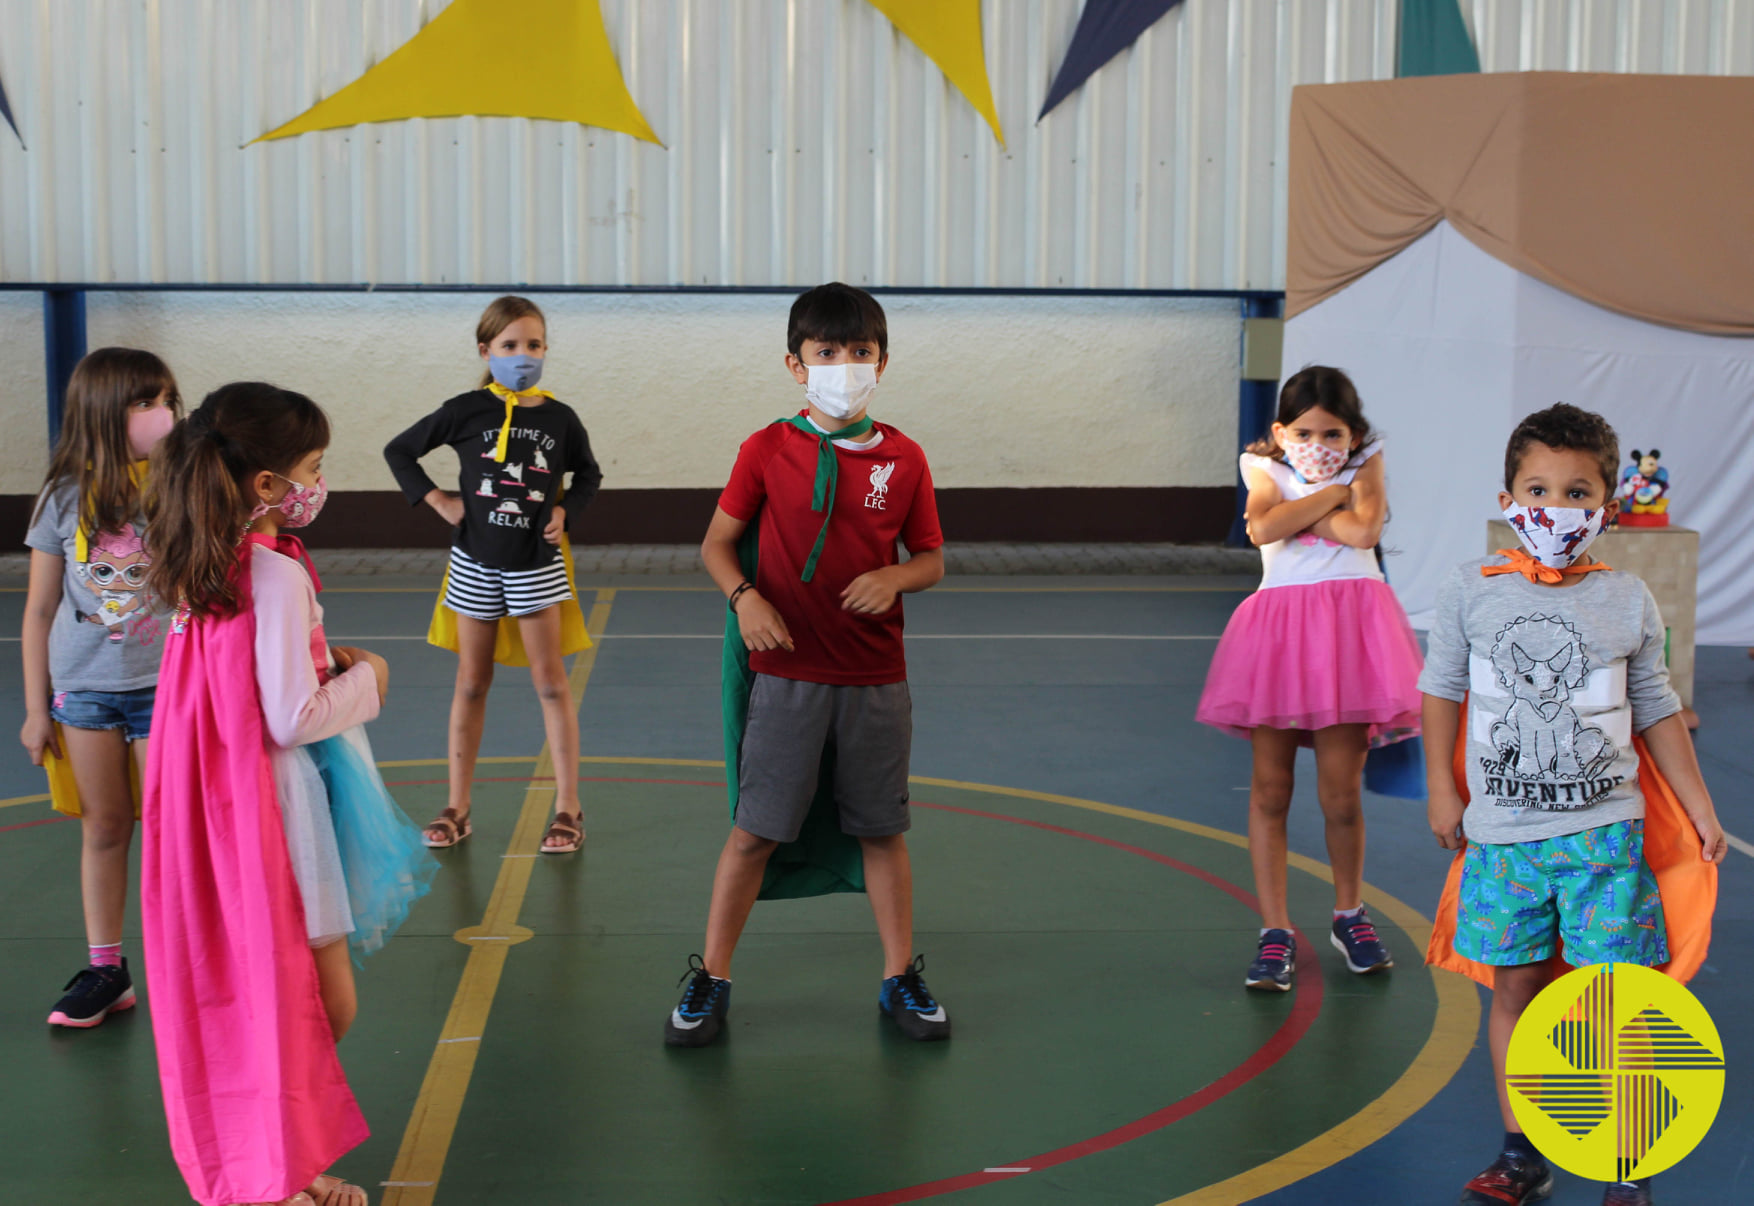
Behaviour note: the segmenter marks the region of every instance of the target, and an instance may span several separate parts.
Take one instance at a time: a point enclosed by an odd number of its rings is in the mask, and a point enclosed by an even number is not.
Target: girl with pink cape
[[[324,1172],[369,1134],[335,1051],[356,1010],[348,937],[363,951],[379,947],[427,885],[432,866],[413,827],[382,791],[359,726],[377,715],[387,684],[387,666],[375,654],[327,645],[302,543],[280,530],[309,523],[323,505],[320,459],[329,441],[329,421],[310,399],[272,386],[248,383],[223,386],[167,438],[147,510],[154,592],[181,603],[167,643],[144,791],[143,910],[148,988],[172,1150],[193,1195],[203,1205],[365,1206],[365,1192]]]

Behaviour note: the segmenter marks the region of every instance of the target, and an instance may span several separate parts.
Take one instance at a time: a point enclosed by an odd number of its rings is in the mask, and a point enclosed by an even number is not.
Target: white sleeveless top
[[[1329,541],[1306,531],[1260,547],[1263,565],[1263,577],[1260,588],[1364,578],[1380,580],[1384,578],[1373,549],[1361,549]],[[1334,484],[1349,484],[1366,462],[1382,452],[1382,441],[1377,438],[1360,450],[1336,476],[1318,484],[1306,483],[1286,462],[1245,452],[1240,458],[1241,467],[1262,469],[1269,474],[1286,502],[1304,498]]]

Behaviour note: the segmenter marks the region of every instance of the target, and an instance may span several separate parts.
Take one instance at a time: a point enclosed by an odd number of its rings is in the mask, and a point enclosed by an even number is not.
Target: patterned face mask
[[[1503,510],[1503,515],[1533,558],[1543,565],[1560,570],[1572,565],[1601,533],[1606,523],[1606,508],[1589,509],[1552,507],[1527,507],[1514,503]]]
[[[1304,443],[1283,442],[1281,446],[1288,464],[1308,483],[1324,482],[1337,474],[1350,458],[1350,450],[1336,450],[1312,440]]]
[[[279,526],[283,528],[300,528],[313,522],[321,511],[326,500],[327,490],[325,479],[319,474],[315,485],[307,486],[278,474],[274,474],[288,483],[289,489],[278,504],[259,503],[252,512],[251,521],[267,514],[270,510],[279,509],[283,516]]]

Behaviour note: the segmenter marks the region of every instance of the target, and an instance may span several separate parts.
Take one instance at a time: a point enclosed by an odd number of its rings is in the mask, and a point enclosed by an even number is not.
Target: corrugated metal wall
[[[1462,7],[1476,38],[1484,71],[1553,70],[1688,74],[1754,74],[1754,4],[1747,0],[1462,0]]]
[[[1285,122],[1293,85],[1391,76],[1397,0],[1187,0],[1038,126],[1033,117],[1074,29],[1082,0],[985,0],[986,56],[1008,142],[1003,148],[931,63],[864,0],[601,0],[606,23],[630,90],[668,149],[591,128],[511,119],[444,119],[375,125],[251,147],[244,144],[343,87],[416,33],[444,0],[0,0],[0,71],[29,149],[0,137],[0,281],[287,283],[795,284],[832,277],[884,285],[1241,289],[1283,285]],[[1466,0],[1486,68],[1754,72],[1754,0]],[[505,46],[483,48],[483,68],[514,72],[518,40],[541,34],[509,26]]]

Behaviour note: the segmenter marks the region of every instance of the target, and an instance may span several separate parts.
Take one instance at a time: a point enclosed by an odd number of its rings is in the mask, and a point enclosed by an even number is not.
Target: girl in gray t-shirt
[[[161,654],[161,618],[144,590],[148,564],[140,518],[147,457],[176,421],[182,409],[174,377],[158,356],[133,348],[102,348],[81,359],[69,382],[61,431],[25,542],[33,552],[21,641],[27,713],[20,737],[34,764],[48,766],[54,808],[82,818],[81,881],[90,963],[70,980],[48,1020],[53,1024],[86,1029],[135,1003],[131,980],[121,949],[129,851],[136,818],[134,779],[144,765]]]

